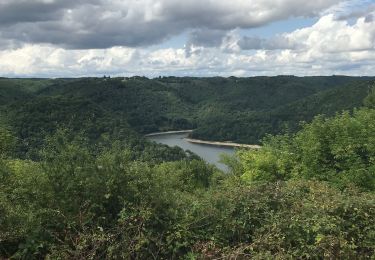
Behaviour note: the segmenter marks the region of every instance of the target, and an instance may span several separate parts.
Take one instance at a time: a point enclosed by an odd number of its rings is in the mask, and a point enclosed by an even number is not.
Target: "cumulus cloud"
[[[66,10],[77,7],[81,4],[87,3],[94,4],[99,4],[99,0],[94,0],[90,2],[82,0],[66,0],[62,1],[46,0],[2,0],[0,3],[0,24],[3,26],[22,23],[33,22],[57,21],[63,18],[64,12]]]
[[[187,57],[188,57],[193,54],[197,54],[201,51],[199,47],[217,47],[221,46],[225,37],[227,36],[228,32],[224,30],[212,30],[204,28],[202,29],[198,29],[191,31],[188,35],[188,39],[185,45],[185,53]]]
[[[321,53],[333,53],[354,51],[375,50],[375,21],[371,18],[374,14],[372,13],[358,19],[352,26],[346,21],[336,19],[335,15],[331,14],[324,16],[316,23],[310,27],[302,28],[290,33],[286,33],[267,39],[252,37],[242,37],[237,43],[242,50],[258,50],[256,49],[273,50],[283,49],[302,50],[317,50]]]
[[[198,29],[197,29],[189,33],[188,45],[202,46],[207,47],[216,47],[221,45],[224,37],[227,35],[227,31],[221,30]]]
[[[315,49],[325,53],[329,52],[332,53],[356,51],[374,50],[375,46],[375,21],[367,19],[366,17],[362,17],[357,20],[355,24],[351,25],[346,21],[336,20],[334,15],[332,14],[323,17],[315,24],[311,27],[300,29],[286,35],[290,42],[298,43],[300,42],[304,42],[307,49]]]
[[[373,0],[357,0],[353,1],[344,1],[326,10],[324,14],[325,15],[334,13],[336,17],[336,19],[341,20],[357,19],[361,17],[365,17],[369,14],[375,11],[375,4]]]
[[[312,16],[344,0],[316,0],[302,3],[298,0],[249,0],[191,0],[187,1],[165,0],[45,0],[1,0],[0,5],[0,30],[2,39],[25,43],[47,43],[73,49],[107,48],[115,46],[126,46],[130,47],[147,46],[159,43],[170,37],[189,30],[193,30],[191,37],[192,41],[210,45],[217,44],[218,39],[215,34],[220,34],[220,31],[238,28],[252,28],[289,17]],[[211,32],[212,42],[203,36],[202,31]]]
[[[286,33],[281,33],[267,38],[244,35],[251,30],[241,30],[241,28],[252,28],[293,16],[308,16],[317,14],[339,1],[318,0],[302,3],[296,0],[235,0],[231,1],[195,0],[186,1],[166,0],[67,0],[63,1],[49,0],[0,0],[0,72],[0,76],[28,76],[61,77],[94,76],[108,74],[115,76],[145,75],[150,77],[162,75],[191,76],[242,76],[287,74],[304,75],[327,75],[336,74],[359,75],[372,75],[375,70],[375,12],[365,8],[360,12],[350,8],[345,12],[334,12],[321,14],[315,24]],[[187,40],[184,47],[167,47],[160,45],[149,47],[184,31]],[[344,18],[344,14],[348,15],[350,21]]]
[[[248,37],[246,36],[240,39],[238,42],[239,47],[243,50],[251,50],[264,49],[268,50],[287,49],[295,49],[299,48],[304,44],[301,42],[297,42],[292,40],[286,35],[279,35],[270,39],[266,39],[257,37]]]
[[[36,75],[49,77],[84,76],[91,76],[107,74],[128,76],[135,75],[145,75],[151,77],[162,75],[191,76],[212,76],[216,75],[227,76],[233,75],[242,76],[288,74],[301,75],[329,75],[336,74],[359,75],[372,75],[375,70],[375,21],[366,21],[366,17],[361,17],[353,24],[335,19],[333,15],[327,15],[318,20],[314,25],[293,31],[294,32],[281,34],[293,48],[286,48],[276,47],[263,39],[247,42],[249,48],[254,50],[250,53],[238,48],[242,39],[236,30],[230,32],[222,39],[220,47],[215,47],[216,43],[210,43],[205,46],[191,46],[191,54],[186,56],[186,48],[165,48],[161,49],[116,47],[105,49],[77,50],[68,50],[50,45],[40,45],[30,44],[14,50],[6,50],[0,51],[0,70],[6,77],[15,75],[28,76]]]

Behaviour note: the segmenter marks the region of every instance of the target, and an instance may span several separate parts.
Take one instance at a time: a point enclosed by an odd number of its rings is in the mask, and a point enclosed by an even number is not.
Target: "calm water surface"
[[[227,167],[223,164],[219,162],[220,158],[220,154],[234,154],[234,149],[232,148],[219,147],[206,145],[196,144],[190,143],[183,139],[189,135],[185,133],[180,134],[169,134],[147,137],[149,139],[158,143],[165,144],[172,147],[174,146],[178,146],[185,150],[189,150],[193,152],[202,158],[206,161],[212,164],[215,164],[218,168],[222,170],[227,171]]]

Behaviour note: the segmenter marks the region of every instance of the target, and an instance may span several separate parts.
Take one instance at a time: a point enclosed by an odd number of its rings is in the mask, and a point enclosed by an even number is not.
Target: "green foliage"
[[[375,109],[375,86],[373,86],[368,95],[364,100],[364,105],[369,108]]]
[[[294,134],[296,121],[307,120],[320,113],[332,114],[343,108],[348,109],[358,105],[367,91],[367,79],[340,77],[319,77],[301,78],[282,76],[273,78],[259,77],[245,79],[233,78],[179,78],[171,77],[152,80],[140,77],[115,79],[0,80],[0,103],[1,119],[0,136],[0,258],[23,259],[285,259],[293,258],[330,259],[374,258],[375,254],[374,162],[375,158],[375,110],[371,109],[371,95],[364,103],[369,107],[337,114],[334,118],[316,117],[311,124],[304,124],[301,131]],[[266,133],[286,128],[291,132],[286,135],[265,138],[263,149],[255,151],[240,150],[237,157],[223,157],[222,161],[228,164],[231,173],[225,174],[204,162],[191,152],[149,142],[138,134],[144,132],[196,127],[198,135],[225,140],[255,141]]]
[[[285,242],[296,248],[292,256],[301,256],[305,255],[308,257],[323,256],[329,258],[347,257],[352,258],[359,255],[364,256],[372,256],[374,236],[374,227],[370,220],[374,213],[374,206],[371,196],[358,198],[355,192],[347,191],[341,194],[334,190],[331,190],[326,186],[319,183],[303,183],[297,186],[297,189],[293,188],[287,190],[288,199],[293,198],[294,202],[291,208],[285,208],[279,220],[274,221],[281,224],[272,230],[281,230],[285,237],[290,238],[285,241],[281,236],[277,239],[277,236],[271,235],[269,242],[272,243],[271,250],[278,247],[278,243],[282,246]],[[259,242],[258,249],[263,250],[264,236]],[[273,244],[275,237],[279,242]],[[297,217],[300,213],[301,217]]]
[[[278,77],[228,78],[181,78],[169,77],[154,79],[149,79],[142,77],[104,79],[99,78],[63,79],[48,80],[16,79],[0,79],[0,103],[15,128],[18,137],[25,140],[21,152],[33,157],[35,152],[29,151],[30,147],[41,144],[44,135],[53,133],[57,126],[89,131],[93,138],[97,138],[103,133],[116,126],[126,129],[130,128],[141,134],[159,131],[190,129],[197,129],[192,133],[193,138],[221,141],[233,141],[243,143],[256,143],[267,134],[277,134],[286,130],[293,132],[299,130],[299,121],[309,121],[319,114],[334,115],[335,112],[360,106],[368,91],[368,85],[371,78],[335,76],[329,77],[307,77],[279,76]]]
[[[262,100],[262,94],[256,92],[245,94],[242,98],[235,97],[243,100],[253,94],[252,98],[260,98],[261,104],[257,107],[242,106],[226,108],[218,105],[207,107],[199,111],[200,115],[198,127],[192,134],[194,138],[201,139],[219,140],[223,141],[230,140],[240,143],[249,143],[253,144],[257,143],[268,134],[279,134],[283,132],[295,132],[300,130],[300,121],[305,121],[310,122],[316,115],[323,114],[328,116],[332,116],[337,112],[344,110],[349,110],[362,105],[362,101],[366,97],[368,89],[368,82],[354,82],[341,86],[337,86],[333,85],[326,90],[322,90],[314,93],[312,89],[293,84],[293,80],[289,79],[277,91],[272,83],[269,88],[277,93],[268,93],[267,100]],[[287,93],[297,93],[301,95],[289,101],[290,97],[286,97]],[[234,103],[238,99],[229,99]],[[268,106],[263,105],[267,102],[271,102]],[[285,98],[283,102],[277,98]],[[303,83],[308,84],[310,79]],[[253,103],[260,102],[254,100]]]
[[[37,258],[48,253],[49,257],[76,258],[87,257],[100,258],[103,254],[107,256],[147,258],[158,252],[169,256],[186,251],[185,242],[179,243],[176,239],[182,231],[179,222],[188,212],[192,199],[209,188],[215,169],[200,160],[186,160],[175,162],[157,164],[133,160],[132,151],[123,149],[116,145],[99,153],[88,150],[85,138],[79,137],[72,139],[59,129],[59,133],[51,137],[43,150],[42,162],[38,163],[17,160],[7,161],[1,168],[0,210],[3,214],[1,224],[0,255],[18,258]]]
[[[85,148],[78,145],[76,140],[61,145],[50,153],[50,157],[42,163],[14,160],[1,164],[0,203],[1,219],[0,256],[18,259],[129,259],[173,259],[188,257],[213,259],[218,258],[294,258],[298,257],[319,258],[372,257],[375,253],[374,243],[375,239],[373,216],[375,215],[374,195],[360,192],[352,188],[343,192],[318,181],[295,181],[250,185],[235,176],[223,176],[220,181],[214,178],[214,170],[201,161],[186,161],[163,163],[156,165],[131,160],[131,151],[119,151],[114,148],[94,157]]]
[[[370,258],[374,256],[375,227],[372,218],[375,213],[374,196],[369,194],[361,194],[354,190],[348,190],[344,193],[330,187],[324,183],[313,181],[292,181],[248,186],[238,182],[231,182],[208,196],[199,213],[197,227],[205,226],[203,234],[207,236],[205,240],[198,241],[194,247],[196,254],[204,258],[237,258],[274,259],[307,258],[315,259],[328,258],[336,259],[345,258]]]
[[[4,127],[0,125],[0,159],[7,157],[14,153],[15,148],[16,144],[16,140],[12,133]]]
[[[375,185],[375,110],[363,108],[354,111],[352,116],[346,111],[332,118],[316,117],[312,123],[304,125],[301,131],[292,136],[287,135],[267,138],[264,143],[264,148],[258,151],[242,152],[240,154],[245,171],[243,178],[249,181],[267,181],[284,180],[294,178],[301,178],[314,179],[331,182],[340,187],[344,187],[353,184],[366,190],[375,191]]]
[[[11,256],[15,251],[19,255],[23,255],[24,258],[36,258],[42,254],[45,254],[45,248],[49,243],[49,236],[43,230],[43,225],[40,221],[42,216],[45,218],[52,218],[54,215],[49,208],[49,203],[50,189],[46,184],[46,177],[43,173],[39,164],[29,161],[11,160],[0,161],[0,210],[1,214],[0,223],[0,255],[5,256]]]

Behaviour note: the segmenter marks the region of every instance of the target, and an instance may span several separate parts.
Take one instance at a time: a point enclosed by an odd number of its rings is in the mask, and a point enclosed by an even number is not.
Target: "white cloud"
[[[242,38],[237,27],[244,26],[256,26],[259,22],[264,23],[298,14],[308,15],[318,12],[337,1],[313,1],[299,5],[298,10],[287,11],[285,6],[295,4],[297,0],[259,1],[236,0],[232,1],[207,1],[205,6],[201,3],[197,9],[198,0],[186,1],[181,8],[177,8],[177,2],[172,0],[156,1],[147,0],[131,1],[111,1],[112,6],[100,11],[96,10],[100,5],[91,5],[92,17],[99,12],[101,16],[98,21],[84,15],[87,10],[77,7],[69,14],[68,23],[73,26],[78,16],[83,17],[73,30],[73,34],[66,38],[74,38],[76,34],[89,35],[96,31],[103,32],[92,36],[97,37],[99,42],[121,42],[123,38],[136,36],[131,30],[128,34],[121,35],[127,28],[107,27],[120,21],[132,21],[138,17],[139,22],[130,25],[137,27],[141,23],[136,34],[143,37],[150,30],[157,30],[156,34],[164,35],[174,33],[174,29],[195,28],[192,33],[185,48],[163,48],[156,46],[152,48],[137,45],[132,47],[112,47],[101,49],[66,49],[50,43],[29,43],[0,50],[0,76],[42,76],[51,77],[117,75],[144,75],[152,77],[160,75],[220,76],[238,75],[243,76],[289,74],[302,75],[327,75],[336,74],[359,75],[372,75],[375,70],[375,19],[367,18],[375,13],[364,12],[355,21],[348,22],[331,13],[325,14],[313,25],[267,39],[255,38]],[[42,27],[37,33],[41,33],[51,26],[47,21]],[[97,0],[93,2],[104,4],[105,0]],[[164,23],[169,26],[154,29]],[[149,4],[149,8],[144,8],[144,4]],[[0,27],[0,40],[3,34]],[[125,9],[125,2],[130,5]],[[51,0],[50,4],[57,3]],[[61,30],[68,28],[63,26]]]
[[[107,48],[115,46],[126,46],[131,47],[148,46],[159,43],[171,37],[191,30],[208,32],[212,29],[214,38],[226,34],[222,31],[228,31],[238,28],[255,28],[276,21],[292,17],[313,16],[344,0],[322,0],[308,1],[301,4],[300,0],[208,0],[191,0],[187,1],[167,0],[68,0],[61,1],[53,0],[46,1],[38,0],[14,0],[12,1],[0,1],[0,39],[23,43],[52,44],[73,49]],[[208,41],[212,40],[196,34],[195,41]]]
[[[244,37],[237,42],[238,46],[243,49],[265,49],[270,50],[281,49],[304,50],[318,49],[321,53],[332,53],[354,51],[373,50],[375,47],[375,20],[367,19],[368,15],[357,19],[356,23],[351,25],[346,21],[336,19],[335,14],[329,14],[320,18],[319,21],[310,27],[299,29],[291,33],[285,33],[274,37],[270,39],[266,39],[250,37]]]
[[[300,29],[289,34],[284,35],[289,41],[296,44],[303,43],[303,48],[308,49],[317,49],[324,53],[331,53],[368,50],[374,50],[375,46],[375,21],[366,22],[366,18],[363,17],[359,18],[355,24],[351,25],[346,21],[336,20],[333,14],[324,16],[315,24],[312,27]]]

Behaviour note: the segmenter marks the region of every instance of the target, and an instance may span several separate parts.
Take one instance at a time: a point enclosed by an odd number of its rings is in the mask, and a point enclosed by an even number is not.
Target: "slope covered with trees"
[[[195,129],[192,135],[193,138],[222,141],[233,141],[243,143],[258,143],[267,134],[277,134],[285,130],[293,132],[299,129],[299,121],[311,121],[314,116],[320,114],[332,115],[336,112],[346,109],[351,109],[360,105],[363,99],[368,93],[372,78],[360,78],[339,76],[325,77],[307,77],[277,76],[279,77],[229,78],[181,78],[169,77],[150,79],[142,77],[122,78],[96,78],[37,80],[0,79],[0,109],[3,115],[7,115],[18,136],[24,139],[41,139],[42,132],[51,133],[59,125],[68,125],[76,131],[80,127],[86,130],[90,128],[93,136],[100,136],[104,128],[113,129],[113,123],[124,129],[130,128],[136,132],[142,134],[159,131],[170,130]],[[94,124],[99,129],[92,129]]]
[[[271,113],[305,106],[314,111],[302,120],[309,120],[315,112],[336,115],[315,117],[312,122],[303,124],[300,131],[264,138],[262,150],[256,151],[242,150],[234,158],[224,158],[231,170],[226,174],[206,163],[190,152],[151,143],[143,139],[140,133],[149,131],[151,126],[157,129],[179,129],[177,118],[198,126],[210,106],[220,105],[223,113],[233,104],[219,98],[229,95],[224,85],[206,97],[198,94],[198,88],[190,93],[190,101],[180,90],[192,82],[201,82],[202,94],[208,94],[219,80],[233,82],[239,79],[184,79],[172,78],[151,80],[135,77],[126,81],[97,79],[62,79],[48,81],[28,92],[20,99],[2,103],[0,122],[0,258],[25,259],[224,259],[232,258],[277,259],[301,258],[312,259],[372,259],[375,255],[375,182],[375,130],[374,90],[364,100],[365,107],[361,107],[363,94],[368,92],[368,83],[362,79],[344,79],[344,86],[335,78],[315,78],[311,81],[328,82],[323,92],[310,86],[311,93],[304,95],[293,93],[287,105],[275,99],[275,106],[267,104],[262,109]],[[162,125],[147,113],[165,118]],[[241,107],[239,113],[256,113]],[[350,111],[344,112],[337,111],[343,106]],[[300,116],[289,118],[292,123]],[[240,129],[246,134],[250,129]],[[340,100],[333,100],[340,95]]]
[[[321,114],[331,116],[340,111],[350,109],[361,106],[363,100],[369,92],[370,81],[357,82],[359,81],[328,89],[296,100],[292,102],[279,105],[273,108],[256,111],[247,111],[225,110],[209,113],[203,117],[199,126],[193,133],[193,137],[200,139],[223,140],[221,141],[230,140],[241,143],[256,143],[267,134],[277,134],[283,132],[295,132],[300,129],[300,121],[309,122],[317,115]]]

